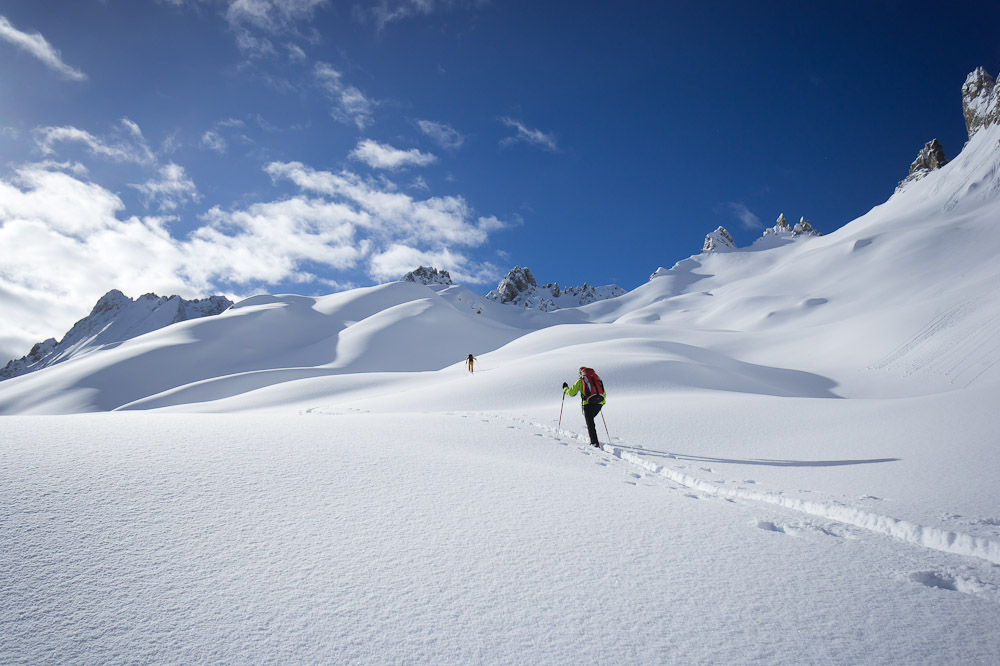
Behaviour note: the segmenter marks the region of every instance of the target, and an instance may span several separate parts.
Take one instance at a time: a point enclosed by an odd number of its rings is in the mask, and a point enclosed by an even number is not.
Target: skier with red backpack
[[[562,386],[564,394],[572,396],[580,394],[582,401],[582,409],[587,426],[591,445],[600,447],[596,429],[595,418],[606,402],[606,393],[603,383],[595,371],[588,367],[580,367],[579,372],[580,378],[570,387],[565,381]]]

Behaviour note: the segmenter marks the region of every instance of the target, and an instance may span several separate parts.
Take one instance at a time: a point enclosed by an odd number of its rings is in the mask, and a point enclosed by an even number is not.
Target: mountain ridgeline
[[[938,233],[957,219],[995,220],[1000,198],[1000,88],[982,67],[968,75],[962,88],[963,112],[970,140],[950,162],[937,139],[926,143],[888,201],[824,238],[804,216],[793,226],[783,214],[748,247],[740,249],[722,226],[707,235],[700,253],[654,272],[647,283],[628,293],[618,285],[564,287],[556,283],[539,284],[529,267],[515,266],[485,297],[453,283],[449,271],[422,266],[406,274],[399,283],[358,289],[334,298],[317,311],[306,297],[253,297],[235,305],[223,295],[191,300],[147,294],[134,300],[112,289],[57,342],[54,337],[36,344],[26,356],[9,362],[0,372],[0,380],[16,378],[75,359],[92,359],[61,380],[80,388],[83,403],[91,390],[81,374],[106,363],[120,363],[122,370],[135,359],[118,347],[174,324],[223,315],[248,326],[251,320],[274,322],[282,309],[310,318],[325,316],[336,323],[318,324],[314,333],[282,328],[274,343],[284,348],[273,358],[244,358],[228,372],[262,372],[289,354],[296,359],[286,369],[326,368],[321,372],[384,371],[362,352],[384,338],[411,341],[413,330],[401,331],[403,324],[425,331],[428,342],[443,341],[442,322],[447,322],[453,344],[433,355],[406,358],[412,370],[437,370],[451,356],[494,351],[523,335],[560,324],[673,322],[674,327],[731,331],[769,329],[802,318],[835,326],[834,303],[860,304],[877,296],[872,287],[893,288],[895,295],[879,303],[899,301],[897,292],[910,288],[909,267],[894,271],[891,249],[902,257],[920,257],[922,274],[937,276],[937,284],[949,283],[949,266]],[[989,237],[963,245],[967,269],[990,248]],[[177,357],[176,381],[205,381],[210,371],[180,370],[186,361]],[[835,299],[853,275],[869,275],[864,287]],[[806,280],[799,274],[812,261],[817,274]],[[125,403],[110,394],[97,408]],[[289,331],[304,336],[301,348],[289,341]],[[217,353],[233,353],[234,340],[218,346]],[[440,298],[427,300],[427,292],[406,283],[427,286]],[[871,367],[889,367],[898,361],[891,356]],[[168,390],[173,379],[163,376],[159,392]],[[344,311],[325,311],[343,300]],[[954,316],[979,312],[971,305]],[[923,348],[900,348],[900,357]],[[809,262],[793,262],[808,250]],[[253,381],[269,381],[278,375],[262,375]],[[883,307],[865,316],[887,315]],[[245,354],[261,354],[253,343]],[[141,397],[144,387],[136,386],[133,398]],[[194,324],[183,331],[207,330]],[[475,317],[462,324],[453,317]]]
[[[187,300],[175,295],[167,297],[149,293],[133,299],[114,288],[97,301],[90,314],[78,321],[58,342],[53,337],[35,344],[26,356],[9,362],[0,371],[0,381],[33,372],[87,353],[102,349],[179,322],[219,314],[233,305],[232,301],[222,296],[212,296],[208,298]]]

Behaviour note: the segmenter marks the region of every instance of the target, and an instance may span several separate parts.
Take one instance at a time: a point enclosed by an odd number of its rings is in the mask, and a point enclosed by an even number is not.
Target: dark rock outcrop
[[[401,281],[413,282],[418,284],[429,285],[440,285],[451,286],[453,283],[450,274],[447,270],[439,270],[435,268],[421,266],[416,269],[406,274]]]
[[[902,189],[906,184],[923,178],[933,171],[945,165],[948,161],[945,155],[943,148],[936,138],[923,147],[910,167],[908,176],[897,185],[896,191]]]

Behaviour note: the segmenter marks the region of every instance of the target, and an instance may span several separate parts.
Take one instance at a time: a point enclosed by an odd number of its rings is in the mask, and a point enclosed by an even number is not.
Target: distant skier
[[[579,367],[579,379],[570,387],[565,381],[562,386],[565,394],[572,396],[581,394],[583,414],[587,425],[591,446],[600,447],[596,429],[595,418],[606,402],[606,393],[603,383],[594,370],[587,367]]]
[[[473,373],[474,369],[474,363],[477,359],[472,355],[474,354],[469,354],[467,358],[467,368],[469,373]]]

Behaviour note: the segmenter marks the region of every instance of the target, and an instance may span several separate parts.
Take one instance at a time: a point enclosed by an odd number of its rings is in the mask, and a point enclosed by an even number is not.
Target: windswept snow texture
[[[220,315],[176,324],[0,385],[0,571],[0,663],[9,664],[512,664],[995,664],[1000,651],[1000,510],[997,498],[1000,383],[1000,126],[981,129],[954,161],[897,191],[887,202],[828,236],[771,239],[748,248],[694,255],[620,297],[548,313],[497,303],[455,285],[402,282],[321,297],[260,295]],[[599,449],[590,447],[576,397],[563,400],[560,388],[583,364],[597,368],[608,389]],[[464,367],[470,352],[480,359],[473,374]]]

